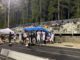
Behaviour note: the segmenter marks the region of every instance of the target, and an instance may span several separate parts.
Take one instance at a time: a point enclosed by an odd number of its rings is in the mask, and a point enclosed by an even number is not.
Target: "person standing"
[[[12,44],[11,42],[12,38],[12,33],[10,31],[9,36],[9,46],[13,45]]]
[[[19,38],[18,43],[22,41],[22,34],[23,33],[19,32]]]
[[[0,34],[0,36],[0,45],[4,43],[3,42],[1,36]]]
[[[26,46],[26,41],[27,35],[25,31],[23,34],[23,42]]]
[[[25,40],[24,39],[25,46],[28,46],[29,42],[29,35],[27,31],[25,34],[24,32],[24,38]]]
[[[41,34],[42,32],[42,36],[41,39],[42,37],[42,42],[45,43],[46,33],[47,32],[42,31]]]
[[[1,41],[2,39],[3,43],[5,42],[5,38],[3,34],[1,36]]]
[[[41,36],[41,31],[37,31],[37,43],[40,44]]]
[[[55,34],[51,33],[50,43],[53,43],[54,41],[54,35]]]
[[[15,43],[17,38],[16,34],[15,33],[13,37],[14,41]]]

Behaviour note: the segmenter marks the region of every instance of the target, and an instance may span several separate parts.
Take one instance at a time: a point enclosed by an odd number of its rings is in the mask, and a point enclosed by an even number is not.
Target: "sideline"
[[[69,48],[76,49],[80,49],[80,44],[78,43],[71,43],[65,42],[67,43],[60,43],[48,44],[42,44],[42,46],[46,46],[53,47],[58,47]]]

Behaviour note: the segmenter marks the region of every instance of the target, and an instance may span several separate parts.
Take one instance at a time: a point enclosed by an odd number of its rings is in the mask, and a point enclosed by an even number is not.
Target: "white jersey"
[[[23,37],[27,37],[27,34],[25,33],[23,33]]]
[[[47,33],[43,32],[42,33],[42,40],[45,40],[45,34]]]
[[[50,42],[51,41],[55,40],[54,39],[54,34],[51,34]]]
[[[19,39],[21,42],[22,38],[21,33],[19,33]]]
[[[39,30],[37,33],[37,40],[40,40],[41,34],[41,32]]]

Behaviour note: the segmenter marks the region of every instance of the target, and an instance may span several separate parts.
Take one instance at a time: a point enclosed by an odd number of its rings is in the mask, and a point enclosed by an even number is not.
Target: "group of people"
[[[52,33],[48,33],[44,31],[33,31],[29,32],[26,32],[19,34],[19,38],[21,39],[18,39],[23,41],[23,44],[40,44],[53,43],[54,41],[54,34]],[[21,38],[21,36],[22,36],[22,37]]]
[[[32,32],[25,31],[27,32],[22,32],[24,33],[20,32],[16,34],[12,34],[11,31],[7,37],[7,41],[8,39],[9,44],[12,44],[12,41],[14,41],[14,44],[17,40],[19,44],[20,43],[21,43],[27,46],[29,45],[27,44],[40,44],[53,43],[54,41],[54,34],[52,33],[48,33],[44,31],[30,31]],[[5,37],[6,36],[0,36],[1,40],[1,41],[6,42]]]
[[[37,37],[36,35],[37,39],[37,43],[45,43],[43,44],[49,43],[53,43],[54,41],[54,34],[52,33],[47,33],[43,31],[37,31]]]

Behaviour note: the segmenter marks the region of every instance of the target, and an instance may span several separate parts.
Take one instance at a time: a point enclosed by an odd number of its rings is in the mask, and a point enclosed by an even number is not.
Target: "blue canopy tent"
[[[27,31],[33,31],[34,29],[34,27],[29,27],[31,28],[25,28],[22,30]]]
[[[44,28],[40,26],[38,26],[34,28],[36,29],[34,30],[39,31],[40,30],[41,31],[50,32]]]
[[[49,31],[44,28],[40,26],[37,26],[37,27],[25,28],[24,27],[24,31],[44,31],[48,33]]]

